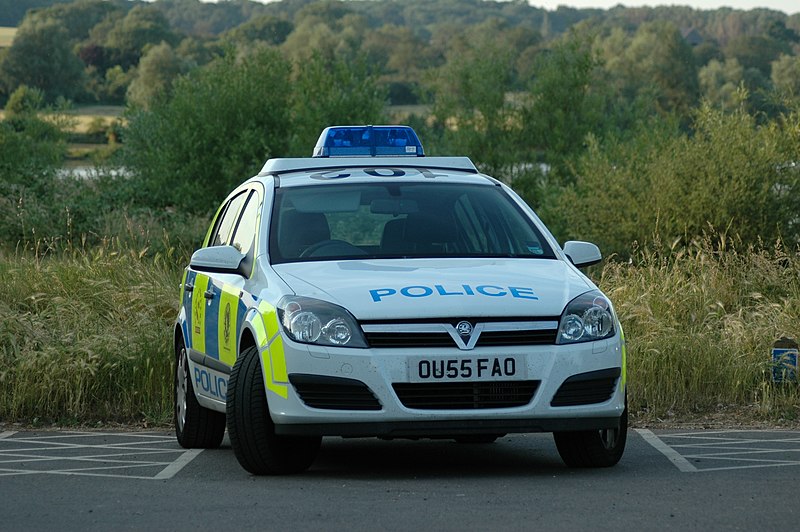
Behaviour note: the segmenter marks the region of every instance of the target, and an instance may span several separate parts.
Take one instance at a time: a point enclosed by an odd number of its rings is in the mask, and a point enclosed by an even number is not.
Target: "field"
[[[12,43],[17,30],[17,28],[13,27],[4,27],[0,26],[0,48],[10,47]]]
[[[121,115],[124,108],[119,106],[95,105],[93,106],[82,106],[72,109],[67,113],[74,121],[71,128],[73,132],[82,133],[86,133],[91,131],[101,125],[110,125]]]

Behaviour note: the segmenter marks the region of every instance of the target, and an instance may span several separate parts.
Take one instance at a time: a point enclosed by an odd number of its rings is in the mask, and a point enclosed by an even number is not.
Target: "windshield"
[[[269,248],[272,263],[307,261],[382,258],[502,257],[535,258],[556,258],[538,230],[512,199],[499,186],[431,183],[393,183],[345,184],[278,188],[273,208]]]

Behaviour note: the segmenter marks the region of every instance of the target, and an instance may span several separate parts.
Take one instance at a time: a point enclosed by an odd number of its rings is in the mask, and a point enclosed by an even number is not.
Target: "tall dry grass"
[[[771,345],[780,336],[800,337],[800,260],[781,246],[748,245],[717,235],[660,253],[638,249],[629,263],[609,262],[603,270],[600,284],[615,303],[628,343],[629,399],[632,410],[643,419],[690,418],[727,410],[747,416],[743,421],[763,420],[797,420],[800,416],[800,389],[796,383],[775,384],[771,382]]]
[[[0,253],[0,364],[0,420],[10,421],[74,423],[100,421],[129,421],[168,422],[171,414],[171,326],[176,315],[179,274],[171,253],[149,257],[143,253],[116,249],[111,244],[86,251],[73,251],[41,257],[29,252]]]
[[[0,391],[0,421],[87,423],[100,421],[169,423],[172,405],[172,360],[171,327],[178,308],[178,282],[187,257],[171,248],[154,256],[111,241],[85,249],[49,250],[45,256],[31,251],[0,251]],[[773,384],[770,377],[770,346],[782,335],[800,337],[800,259],[780,246],[749,246],[717,236],[662,253],[636,249],[630,262],[609,261],[599,273],[598,282],[614,301],[628,340],[629,404],[638,421],[661,419],[693,420],[722,411],[740,413],[742,422],[796,420],[800,417],[800,388],[797,383]]]

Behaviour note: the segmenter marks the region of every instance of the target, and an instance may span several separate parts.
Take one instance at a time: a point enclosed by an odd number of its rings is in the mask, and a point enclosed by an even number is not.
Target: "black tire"
[[[494,442],[503,435],[497,434],[476,434],[474,435],[466,435],[453,437],[455,441],[460,444],[490,444]]]
[[[622,457],[625,448],[627,437],[628,418],[627,403],[621,417],[619,428],[613,429],[573,432],[557,432],[553,434],[559,454],[567,466],[572,467],[590,468],[609,467],[616,465]]]
[[[255,475],[276,475],[296,473],[306,470],[314,461],[318,453],[321,442],[321,436],[303,437],[277,436],[269,412],[261,367],[256,346],[242,351],[236,362],[230,375],[227,392],[227,423],[229,436],[236,458],[244,469]]]
[[[176,344],[176,357],[174,387],[174,421],[177,439],[180,445],[185,448],[219,448],[224,435],[226,418],[223,413],[207,409],[198,403],[189,373],[188,356],[183,339],[181,337]]]

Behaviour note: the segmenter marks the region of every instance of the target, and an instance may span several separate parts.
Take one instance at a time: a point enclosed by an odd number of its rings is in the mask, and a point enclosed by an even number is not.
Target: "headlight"
[[[284,330],[292,340],[302,343],[341,347],[367,348],[366,342],[360,329],[352,315],[342,307],[320,300],[296,296],[285,296],[280,301],[277,308],[279,320]]]
[[[614,336],[614,317],[612,313],[611,306],[607,299],[598,291],[591,291],[577,297],[569,303],[561,316],[557,340],[557,344],[563,344],[594,341]]]

